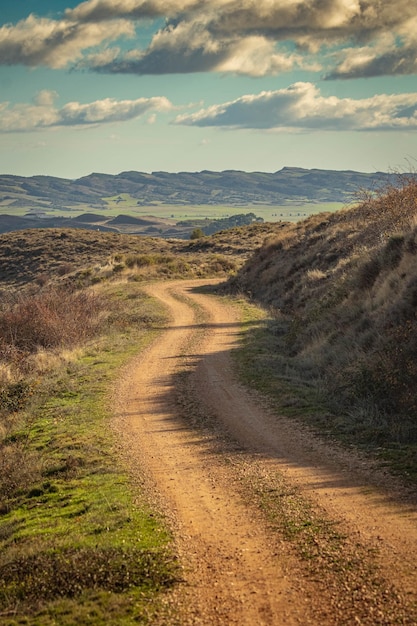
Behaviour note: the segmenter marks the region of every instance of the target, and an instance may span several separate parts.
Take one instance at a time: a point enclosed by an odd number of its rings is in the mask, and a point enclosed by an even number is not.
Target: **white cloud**
[[[200,0],[89,0],[83,2],[73,9],[68,9],[64,12],[67,18],[78,21],[104,21],[120,17],[128,17],[137,19],[142,18],[164,16],[172,16],[178,13],[182,13],[195,7],[201,5]]]
[[[312,60],[312,55],[325,55],[339,50],[339,66],[329,68],[328,77],[351,76],[344,66],[351,60],[354,49],[368,49],[374,60],[363,68],[363,75],[415,73],[415,46],[410,45],[410,37],[416,37],[416,5],[408,0],[399,0],[394,4],[389,0],[283,0],[279,2],[268,0],[216,0],[201,2],[191,0],[187,2],[154,0],[121,0],[114,2],[107,0],[91,0],[76,8],[71,14],[90,18],[107,19],[111,17],[140,17],[161,15],[162,8],[169,21],[153,38],[151,44],[144,50],[136,50],[134,55],[121,55],[107,63],[92,63],[90,67],[98,71],[113,73],[155,74],[218,71],[258,76],[286,72],[298,67],[319,71],[323,62],[318,58]],[[386,37],[393,38],[395,53],[385,54],[378,43]],[[288,44],[295,45],[297,52],[288,52]],[[361,70],[357,62],[355,66],[361,76]],[[328,58],[330,64],[335,55],[331,54]],[[342,48],[348,46],[345,56]]]
[[[85,104],[74,102],[68,103],[61,108],[56,108],[53,104],[57,94],[43,91],[36,97],[34,105],[22,104],[12,106],[6,102],[0,103],[0,132],[4,133],[11,132],[28,132],[48,128],[68,126],[73,127],[94,126],[135,119],[149,112],[154,111],[166,112],[173,108],[169,100],[164,97],[142,98],[135,100],[117,100],[109,98]]]
[[[65,67],[69,63],[81,57],[82,51],[100,44],[106,41],[117,39],[123,36],[133,36],[135,31],[132,23],[127,20],[117,20],[106,23],[78,23],[65,20],[61,21],[56,21],[44,18],[38,18],[31,15],[26,19],[21,21],[14,25],[5,25],[0,28],[0,64],[7,65],[21,64],[31,66],[46,65],[56,69]]]
[[[378,95],[364,99],[340,98],[333,96],[322,96],[319,90],[313,84],[299,82],[285,89],[273,91],[265,91],[257,95],[246,95],[233,101],[203,109],[193,114],[184,114],[176,117],[175,124],[206,127],[210,126],[234,129],[244,128],[249,129],[290,131],[301,130],[341,130],[367,131],[376,130],[417,130],[417,93],[394,95]]]
[[[72,63],[77,68],[87,68],[98,72],[144,74],[156,74],[218,71],[258,76],[278,74],[299,67],[319,71],[326,60],[328,78],[417,73],[417,4],[408,0],[279,0],[89,0],[65,11],[60,21],[32,16],[15,24],[0,27],[0,64],[46,65],[55,68],[62,68]],[[122,37],[134,38],[140,22],[165,17],[166,22],[145,49],[137,46],[129,53],[122,53],[116,43]],[[388,47],[380,43],[392,39]]]
[[[55,101],[58,97],[58,92],[51,90],[42,90],[35,95],[34,102],[35,104],[41,107],[48,107],[52,106]]]
[[[303,61],[300,55],[284,53],[276,53],[275,47],[274,43],[264,37],[258,36],[252,36],[240,40],[229,47],[227,58],[217,64],[214,70],[222,72],[233,72],[239,74],[244,74],[255,77],[270,74],[275,74],[291,71],[294,67],[303,65]]]

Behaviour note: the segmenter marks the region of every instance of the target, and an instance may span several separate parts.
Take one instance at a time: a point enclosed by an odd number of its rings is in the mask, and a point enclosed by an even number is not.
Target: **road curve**
[[[239,384],[233,372],[230,350],[236,345],[241,329],[235,308],[206,293],[195,290],[209,281],[181,281],[148,285],[145,292],[161,301],[170,311],[172,320],[168,327],[148,349],[132,362],[120,381],[115,427],[122,436],[132,467],[138,467],[172,519],[177,545],[184,567],[184,582],[175,598],[179,624],[230,625],[343,624],[343,617],[325,609],[326,598],[308,578],[290,546],[276,533],[272,533],[260,512],[243,497],[234,468],[219,451],[216,429],[194,428],[182,417],[182,412],[199,414],[199,423],[217,421],[240,445],[239,454],[248,464],[255,463],[267,474],[279,472],[342,526],[344,531],[359,539],[375,552],[378,564],[392,582],[410,598],[416,592],[417,516],[415,507],[396,503],[377,486],[377,472],[373,477],[354,455],[336,451],[287,419],[275,415]],[[187,371],[186,388],[179,392],[181,370]],[[381,618],[375,623],[389,624]]]

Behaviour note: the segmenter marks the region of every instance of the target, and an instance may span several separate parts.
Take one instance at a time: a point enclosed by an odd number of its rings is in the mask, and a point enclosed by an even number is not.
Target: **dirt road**
[[[171,313],[172,322],[151,346],[127,367],[118,390],[118,408],[115,423],[132,467],[169,516],[183,568],[184,581],[168,600],[172,607],[171,624],[235,625],[348,624],[417,624],[417,509],[409,499],[399,502],[399,487],[390,481],[390,494],[380,486],[388,479],[362,459],[324,443],[285,418],[279,417],[253,394],[244,389],[234,376],[230,351],[237,342],[241,329],[236,308],[196,288],[207,284],[207,280],[151,284],[145,291],[162,301]]]

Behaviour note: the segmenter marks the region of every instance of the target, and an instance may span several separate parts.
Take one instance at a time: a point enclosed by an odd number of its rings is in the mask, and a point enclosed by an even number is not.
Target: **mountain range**
[[[100,208],[108,206],[105,199],[128,193],[140,205],[158,204],[179,205],[221,205],[240,206],[261,204],[276,205],[297,203],[349,202],[359,190],[380,187],[394,180],[398,174],[378,172],[368,173],[286,167],[274,173],[227,170],[220,172],[210,171],[170,173],[161,171],[149,173],[130,171],[114,175],[96,173],[74,180],[43,175],[28,177],[9,175],[0,175],[0,207],[20,208],[25,207],[37,209],[48,208],[61,209],[78,206]]]

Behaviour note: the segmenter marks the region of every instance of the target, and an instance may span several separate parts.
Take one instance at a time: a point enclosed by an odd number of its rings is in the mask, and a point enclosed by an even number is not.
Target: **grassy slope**
[[[310,424],[353,444],[373,448],[403,473],[417,478],[416,368],[417,326],[416,308],[417,296],[417,230],[415,226],[417,183],[407,180],[398,188],[388,188],[375,197],[368,197],[358,206],[337,213],[314,216],[297,224],[282,224],[280,232],[265,243],[229,282],[229,291],[244,293],[271,310],[272,317],[247,337],[246,354],[241,356],[251,370],[248,379],[273,395],[284,411],[301,416]]]
[[[57,281],[68,280],[83,283],[98,282],[122,271],[127,272],[134,269],[134,280],[156,277],[204,276],[210,274],[225,274],[240,265],[279,225],[255,224],[249,227],[232,229],[201,240],[187,241],[173,240],[81,230],[65,229],[37,229],[11,232],[0,235],[0,287],[20,287],[34,282],[42,284],[51,280]]]

